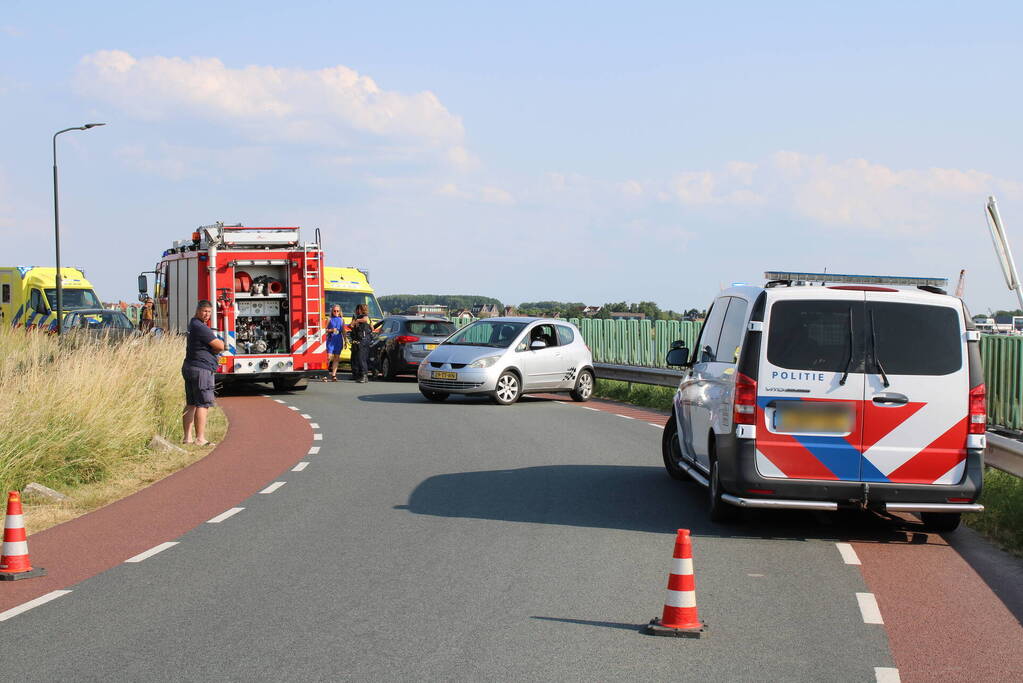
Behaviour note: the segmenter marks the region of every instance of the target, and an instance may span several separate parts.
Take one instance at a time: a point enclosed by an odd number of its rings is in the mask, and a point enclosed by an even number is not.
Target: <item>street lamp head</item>
[[[95,127],[107,125],[104,123],[88,123],[83,126],[82,129],[85,130]]]

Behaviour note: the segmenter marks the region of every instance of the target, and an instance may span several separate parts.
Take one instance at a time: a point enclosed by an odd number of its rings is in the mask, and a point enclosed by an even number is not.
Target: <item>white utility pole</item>
[[[986,211],[989,229],[1008,289],[1016,293],[1021,310],[1023,308],[1023,286],[1020,281],[1009,243],[998,210],[994,196],[989,196]]]

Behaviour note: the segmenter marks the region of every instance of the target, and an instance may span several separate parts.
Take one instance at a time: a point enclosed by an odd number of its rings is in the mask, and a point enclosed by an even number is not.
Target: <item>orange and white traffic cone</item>
[[[695,594],[695,581],[692,558],[692,546],[689,529],[678,529],[676,538],[671,569],[668,582],[667,595],[661,617],[653,619],[645,629],[652,635],[700,638],[706,630],[706,624],[699,620]]]
[[[29,557],[26,531],[24,525],[21,500],[19,492],[9,492],[5,522],[2,551],[0,551],[0,580],[16,580],[46,575],[46,570],[42,568],[32,568]]]

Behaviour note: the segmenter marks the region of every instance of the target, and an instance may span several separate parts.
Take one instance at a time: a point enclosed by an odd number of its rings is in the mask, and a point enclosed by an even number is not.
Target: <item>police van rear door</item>
[[[965,466],[969,393],[969,374],[966,356],[965,327],[961,304],[955,298],[901,291],[888,293],[866,292],[868,363],[864,397],[863,458],[862,480],[870,482],[888,482],[922,484],[954,484],[960,481]],[[922,300],[924,296],[933,297],[932,301]]]
[[[863,291],[815,287],[799,287],[781,291],[770,297],[765,315],[766,343],[762,344],[757,395],[756,465],[761,475],[780,478],[859,481],[861,468],[862,410],[865,382],[865,297]]]

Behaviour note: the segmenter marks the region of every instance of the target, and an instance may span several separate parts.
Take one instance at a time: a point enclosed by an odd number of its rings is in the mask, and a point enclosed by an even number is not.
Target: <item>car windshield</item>
[[[499,348],[508,348],[527,324],[523,322],[506,322],[483,320],[473,323],[459,330],[445,341],[444,345],[457,345]]]
[[[368,314],[371,319],[381,319],[383,315],[375,296],[371,293],[347,291],[335,291],[327,290],[325,294],[327,303],[326,311],[330,311],[334,305],[339,305],[342,309],[344,317],[350,318],[353,314],[357,305],[362,304],[366,305],[368,309]]]
[[[456,330],[453,323],[440,321],[418,321],[410,320],[407,324],[408,332],[413,335],[439,337],[446,337]]]
[[[95,293],[90,289],[80,289],[62,288],[62,311],[68,311],[81,309],[100,308],[102,305]],[[51,310],[56,310],[57,306],[56,293],[56,289],[45,289],[46,296]]]
[[[93,329],[111,328],[122,329],[132,329],[134,327],[124,313],[117,311],[104,311],[99,312],[80,314],[77,320],[77,326],[82,328]]]

